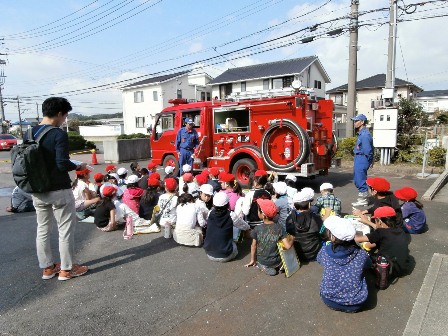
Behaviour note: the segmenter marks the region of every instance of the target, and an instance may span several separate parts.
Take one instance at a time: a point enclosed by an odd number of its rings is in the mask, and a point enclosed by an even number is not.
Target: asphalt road
[[[415,260],[414,272],[382,292],[377,292],[372,284],[373,278],[368,278],[371,288],[368,307],[365,311],[355,314],[345,314],[328,309],[319,299],[319,286],[323,270],[316,262],[305,265],[289,279],[281,275],[270,277],[253,268],[248,269],[243,266],[249,259],[250,241],[244,241],[239,247],[240,253],[235,261],[220,264],[209,261],[202,249],[178,246],[173,240],[166,240],[161,233],[136,236],[130,241],[123,240],[121,232],[101,233],[92,224],[78,223],[76,238],[76,257],[91,268],[85,276],[60,283],[56,278],[47,281],[41,280],[41,271],[38,267],[35,249],[35,214],[10,214],[3,211],[9,203],[8,192],[13,186],[9,164],[1,162],[10,153],[0,152],[0,264],[0,335],[46,335],[51,334],[82,335],[270,335],[283,333],[302,335],[402,335],[433,254],[447,252],[448,214],[447,200],[436,197],[434,201],[424,203],[430,230],[422,235],[411,236],[410,251]],[[316,189],[326,180],[335,184],[335,194],[343,200],[343,211],[349,212],[356,195],[349,170],[335,169],[330,175],[303,183]],[[402,175],[394,169],[386,176],[394,189],[407,185],[413,186],[421,196],[433,181]],[[57,256],[57,238],[53,235],[54,251]],[[99,165],[94,170],[103,171],[105,165]],[[88,161],[89,157],[76,158]]]

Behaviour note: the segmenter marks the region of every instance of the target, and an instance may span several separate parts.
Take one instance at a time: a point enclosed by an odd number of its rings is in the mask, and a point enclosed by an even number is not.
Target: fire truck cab
[[[170,101],[173,105],[164,109],[161,113],[157,114],[150,141],[153,162],[164,167],[170,165],[175,167],[175,174],[179,169],[178,157],[175,146],[176,135],[187,117],[194,119],[194,127],[198,133],[201,144],[196,150],[193,168],[196,172],[206,168],[215,167],[228,172],[232,172],[243,186],[247,186],[250,172],[257,169],[276,172],[280,175],[292,174],[301,177],[313,177],[318,174],[327,174],[336,148],[336,143],[332,130],[333,104],[331,100],[317,100],[308,92],[291,89],[280,89],[237,94],[224,101],[200,102],[188,102],[184,99],[174,99]]]

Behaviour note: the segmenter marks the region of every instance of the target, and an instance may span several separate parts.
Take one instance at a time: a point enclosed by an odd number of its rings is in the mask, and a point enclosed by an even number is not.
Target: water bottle
[[[386,258],[382,256],[378,256],[375,271],[376,278],[375,279],[375,284],[378,289],[383,290],[389,287],[389,283],[390,264],[389,262]]]
[[[171,224],[169,223],[165,223],[164,236],[164,238],[168,239],[172,238],[172,231]]]

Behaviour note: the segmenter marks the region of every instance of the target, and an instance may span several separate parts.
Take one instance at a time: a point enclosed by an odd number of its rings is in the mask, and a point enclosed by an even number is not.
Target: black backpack
[[[28,193],[41,193],[50,191],[50,184],[51,180],[43,153],[39,146],[39,142],[48,132],[57,127],[51,126],[44,126],[36,134],[36,138],[34,138],[31,127],[26,132],[27,137],[22,144],[14,146],[11,152],[12,173],[14,181],[20,189]]]

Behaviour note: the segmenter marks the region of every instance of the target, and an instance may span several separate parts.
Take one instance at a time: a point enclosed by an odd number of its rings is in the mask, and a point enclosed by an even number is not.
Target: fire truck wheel
[[[261,152],[267,166],[273,170],[280,172],[286,172],[295,171],[297,166],[299,166],[308,158],[310,151],[309,137],[302,127],[292,120],[284,119],[282,122],[278,121],[275,122],[268,127],[263,135],[261,143]],[[271,148],[272,144],[278,144],[284,142],[284,137],[287,133],[291,133],[296,139],[294,148],[295,156],[293,160],[289,162],[285,161],[283,158],[275,160],[271,157]]]
[[[172,155],[168,155],[164,158],[163,163],[163,167],[169,166],[173,166],[175,168],[173,174],[175,175],[173,176],[178,176],[180,167],[179,168],[179,163],[178,159],[174,156]]]
[[[251,159],[247,158],[243,159],[241,159],[237,161],[234,165],[232,169],[232,174],[235,175],[236,179],[241,185],[244,188],[252,188],[249,184],[249,178],[251,171],[256,170],[257,168],[255,161]]]

